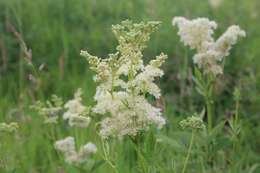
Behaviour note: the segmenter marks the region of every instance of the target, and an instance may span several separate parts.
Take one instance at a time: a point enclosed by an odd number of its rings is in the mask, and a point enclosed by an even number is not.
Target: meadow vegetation
[[[40,172],[75,173],[79,172],[116,173],[250,173],[260,172],[260,59],[260,33],[259,13],[260,0],[159,0],[127,1],[105,0],[99,1],[83,0],[0,0],[0,124],[0,173],[36,173]]]

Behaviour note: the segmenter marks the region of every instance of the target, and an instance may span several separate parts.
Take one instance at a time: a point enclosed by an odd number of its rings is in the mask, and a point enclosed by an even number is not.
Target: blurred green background
[[[229,25],[236,24],[247,32],[247,37],[234,46],[230,56],[226,59],[225,74],[219,80],[216,91],[218,92],[216,113],[219,119],[226,119],[231,115],[234,108],[234,101],[232,95],[235,87],[240,87],[242,96],[240,113],[245,123],[245,137],[244,141],[250,162],[259,162],[260,130],[259,120],[260,112],[260,0],[224,0],[219,7],[212,7],[207,0],[96,0],[0,0],[0,121],[17,121],[23,123],[24,127],[22,129],[26,137],[33,136],[35,140],[43,141],[44,137],[40,137],[40,129],[33,131],[39,125],[26,125],[31,121],[36,122],[40,121],[28,110],[30,105],[36,100],[43,100],[49,98],[52,93],[69,99],[77,88],[83,88],[86,103],[93,104],[92,97],[95,91],[95,86],[91,77],[92,73],[88,69],[86,61],[79,54],[81,49],[88,50],[91,54],[106,58],[108,53],[114,52],[117,42],[111,31],[111,25],[120,23],[122,20],[129,19],[135,22],[157,20],[162,22],[160,30],[153,34],[148,46],[144,51],[145,62],[162,52],[166,53],[169,58],[164,66],[165,76],[160,82],[163,92],[163,97],[166,108],[165,116],[172,125],[178,123],[179,117],[189,116],[190,112],[201,111],[202,107],[202,98],[195,92],[192,80],[192,52],[180,42],[176,29],[171,25],[172,17],[177,16],[184,16],[188,18],[206,17],[217,22],[219,26],[216,32],[216,38],[224,32]],[[35,161],[36,153],[41,155],[43,151],[38,151],[43,144],[30,142],[23,153],[30,152],[34,153],[26,158],[33,160],[30,164],[21,166],[25,170],[36,165],[44,165],[41,156]],[[32,53],[32,61],[39,76],[35,76],[35,71],[25,60],[26,55],[22,46],[21,38]],[[9,148],[11,153],[16,146]],[[49,170],[46,168],[39,168],[39,170]]]

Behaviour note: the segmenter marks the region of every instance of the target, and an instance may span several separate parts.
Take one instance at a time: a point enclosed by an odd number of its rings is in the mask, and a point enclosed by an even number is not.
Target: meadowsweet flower
[[[6,123],[0,123],[0,132],[10,132],[8,133],[14,132],[19,128],[18,124],[14,122],[12,122],[8,124]]]
[[[245,31],[241,30],[239,26],[235,25],[231,25],[223,35],[216,41],[215,46],[216,51],[221,52],[223,57],[229,55],[230,50],[234,44],[235,45],[237,42],[239,37],[245,37],[246,35]]]
[[[71,116],[69,119],[69,125],[73,127],[73,126],[77,127],[84,128],[88,127],[89,123],[90,123],[91,119],[90,117],[80,116]]]
[[[61,152],[64,156],[66,162],[70,164],[80,164],[86,162],[90,155],[96,153],[97,151],[97,150],[96,146],[92,143],[88,143],[85,145],[80,147],[79,152],[76,151],[75,145],[75,141],[73,137],[66,137],[66,138],[55,142],[54,146],[57,151]]]
[[[55,142],[55,149],[56,149],[64,153],[73,153],[75,150],[75,143],[74,138],[69,136],[70,137],[66,137],[66,138]]]
[[[184,129],[188,128],[197,130],[202,129],[206,128],[205,127],[205,126],[202,119],[199,117],[195,116],[191,116],[191,117],[186,118],[188,119],[183,120],[180,122],[180,126]]]
[[[189,20],[183,17],[175,17],[173,20],[173,25],[177,25],[179,29],[178,34],[180,37],[182,42],[186,45],[190,46],[191,49],[196,49],[196,53],[193,57],[193,62],[201,69],[206,73],[210,73],[215,76],[223,73],[223,68],[221,64],[224,57],[228,56],[231,49],[233,45],[237,43],[239,37],[245,37],[246,35],[245,31],[241,30],[239,26],[235,25],[229,27],[226,32],[215,41],[212,35],[217,27],[217,24],[213,21],[211,21],[206,18],[200,18],[192,20]]]
[[[68,110],[63,114],[63,118],[65,119],[69,119],[72,116],[77,116],[83,114],[84,114],[84,113],[86,109],[86,107],[81,103],[82,99],[81,97],[82,93],[81,89],[78,89],[76,93],[74,94],[74,98],[71,100],[70,100],[65,103],[64,108]]]
[[[42,101],[37,101],[36,104],[32,105],[31,108],[38,112],[38,113],[44,117],[44,123],[50,124],[57,123],[57,121],[60,114],[61,116],[63,109],[63,102],[61,98],[53,94],[50,101],[46,101],[46,103],[40,102]]]
[[[81,103],[82,101],[82,97],[81,99],[82,93],[81,89],[78,89],[74,95],[74,97],[73,99],[66,102],[64,106],[64,107],[67,111],[63,114],[63,119],[68,120],[70,126],[74,126],[83,128],[88,126],[91,120],[89,116],[88,118],[87,116],[89,113],[89,108],[85,106]]]
[[[133,97],[129,96],[131,97],[126,98],[126,100],[122,100],[121,107],[113,114],[109,117],[105,118],[101,123],[101,129],[100,133],[102,137],[106,138],[110,136],[116,136],[120,138],[121,138],[126,135],[135,136],[139,131],[143,130],[147,130],[150,124],[156,124],[160,129],[165,124],[165,120],[161,115],[161,110],[158,108],[152,106],[144,97],[140,96]]]
[[[162,54],[158,56],[148,64],[144,66],[142,52],[150,38],[150,34],[158,28],[160,22],[151,22],[135,24],[128,20],[122,22],[121,25],[115,25],[111,28],[119,43],[117,47],[117,52],[109,55],[106,59],[99,58],[91,55],[86,51],[81,51],[81,55],[85,57],[89,63],[91,69],[95,72],[94,81],[98,84],[94,98],[97,104],[92,109],[92,111],[98,114],[107,115],[101,122],[101,127],[100,134],[104,139],[110,136],[121,137],[128,135],[135,136],[140,131],[147,130],[151,124],[156,124],[159,129],[165,124],[165,120],[162,116],[161,110],[151,105],[144,95],[149,94],[157,98],[161,97],[160,88],[154,83],[155,79],[162,76],[163,72],[160,68],[168,56]]]
[[[65,161],[70,164],[73,164],[78,162],[78,159],[75,147],[75,142],[73,137],[66,137],[66,138],[55,142],[54,146],[56,150],[62,153],[63,153],[64,157],[65,157]]]
[[[152,81],[154,81],[156,77],[161,77],[164,73],[160,68],[160,67],[165,61],[166,58],[167,60],[167,56],[163,54],[159,55],[161,56],[157,56],[155,60],[151,60],[151,62],[146,66],[144,68],[142,72],[138,74],[134,80],[134,87],[136,88],[136,92],[145,93],[147,92],[152,95],[156,98],[158,98],[161,96],[160,92],[160,88]]]
[[[82,128],[86,128],[89,124],[91,120],[92,119],[88,116],[90,112],[90,108],[82,104],[82,91],[83,90],[79,89],[75,92],[73,99],[69,100],[64,104],[63,103],[62,99],[54,95],[51,100],[52,101],[47,101],[46,104],[39,101],[34,105],[31,107],[35,110],[41,115],[45,116],[45,123],[57,123],[59,117],[63,117],[64,120],[67,120],[69,125]]]
[[[85,146],[80,147],[80,149],[78,153],[78,157],[80,158],[80,160],[84,161],[83,160],[85,161],[88,157],[89,155],[94,154],[97,152],[97,148],[96,145],[90,142],[84,145]]]
[[[93,108],[92,111],[98,114],[104,114],[107,112],[111,112],[111,114],[115,114],[119,108],[120,109],[121,107],[125,107],[124,103],[121,101],[124,100],[128,97],[129,97],[127,92],[121,91],[111,93],[104,89],[97,87],[96,93],[94,98],[97,103]]]
[[[217,27],[217,24],[213,21],[208,20],[210,19],[204,18],[198,18],[193,20],[189,20],[183,17],[175,17],[172,22],[173,26],[177,25],[179,29],[178,34],[181,38],[181,41],[186,45],[190,46],[192,50],[193,49],[203,49],[202,44],[205,42],[212,42],[213,40],[212,35]]]

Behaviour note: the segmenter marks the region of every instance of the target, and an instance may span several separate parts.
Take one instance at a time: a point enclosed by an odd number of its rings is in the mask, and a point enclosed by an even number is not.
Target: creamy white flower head
[[[222,57],[220,53],[213,50],[208,50],[208,51],[200,53],[195,54],[193,58],[194,65],[195,64],[197,64],[199,68],[204,69],[204,72],[207,73],[211,73],[215,75],[222,74],[223,72],[222,66],[217,63],[222,60]]]
[[[117,113],[113,114],[112,115],[112,116],[104,119],[101,123],[101,129],[100,134],[102,138],[107,138],[110,136],[116,136],[120,138],[121,138],[126,135],[133,136],[135,136],[139,131],[146,130],[148,129],[149,125],[154,124],[156,124],[158,128],[162,128],[165,124],[165,120],[161,115],[161,110],[158,108],[154,107],[142,96],[137,96],[133,98],[133,97],[130,96],[124,100],[122,100],[124,103]]]
[[[74,165],[77,165],[84,162],[85,160],[80,159],[77,153],[75,152],[68,154],[64,154],[65,159],[64,157],[66,163]]]
[[[137,93],[148,93],[156,98],[159,98],[161,95],[160,89],[154,82],[157,77],[159,78],[163,76],[164,72],[160,69],[161,65],[164,63],[167,58],[167,56],[163,54],[160,55],[155,58],[155,59],[150,61],[148,65],[146,65],[138,75],[137,74],[134,80],[133,79],[132,87],[134,87]]]
[[[233,45],[237,43],[239,37],[245,37],[246,35],[245,31],[241,30],[239,26],[235,25],[233,25],[229,27],[225,33],[223,33],[221,37],[216,41],[215,46],[216,51],[223,53],[223,56],[228,56],[229,54],[229,52]]]
[[[92,111],[99,114],[103,114],[106,113],[109,109],[111,105],[112,97],[112,96],[108,91],[101,88],[102,87],[97,87],[95,97],[94,95],[94,100],[97,101],[97,104],[93,107]]]
[[[69,110],[70,113],[82,114],[85,110],[87,108],[83,105],[82,105],[81,101],[77,99],[72,99],[74,100],[69,100],[64,106],[65,108]]]
[[[76,93],[74,94],[74,98],[65,103],[64,108],[68,110],[63,114],[63,119],[68,120],[70,126],[74,126],[84,128],[88,126],[92,118],[88,117],[87,116],[89,109],[81,103],[82,99],[81,97],[82,93],[81,89],[78,89]]]
[[[124,137],[126,135],[134,136],[139,132],[137,131],[141,130],[137,124],[136,122],[134,126],[130,126],[130,124],[133,124],[133,120],[130,115],[134,114],[130,111],[129,112],[125,111],[126,112],[120,113],[116,116],[111,117],[103,119],[103,121],[101,121],[101,125],[100,136],[104,139],[106,139],[111,136],[120,138],[120,139]],[[132,117],[134,117],[133,115]]]
[[[117,92],[110,93],[107,91],[98,87],[97,86],[96,94],[94,98],[97,103],[93,108],[92,111],[99,114],[104,114],[108,112],[113,113],[114,113],[124,105],[122,101],[123,99],[124,101],[127,96],[128,98],[128,93],[126,92],[121,91]]]
[[[64,108],[68,109],[66,110],[68,111],[64,113],[63,117],[64,119],[68,119],[72,116],[75,116],[83,114],[86,110],[86,107],[81,103],[82,99],[81,96],[82,94],[81,89],[78,89],[76,93],[74,95],[74,99],[70,100],[65,103]]]
[[[54,146],[56,150],[57,150],[63,153],[71,153],[75,152],[75,142],[73,137],[69,136],[70,137],[66,137],[66,138],[55,142]]]
[[[212,36],[214,30],[217,26],[216,23],[205,18],[200,18],[192,20],[189,20],[183,17],[177,17],[173,19],[173,25],[177,25],[179,29],[178,33],[185,45],[189,45],[192,49],[196,48],[196,53],[193,57],[193,61],[196,65],[206,73],[210,73],[216,76],[223,73],[223,68],[221,63],[224,57],[228,56],[231,49],[233,45],[237,43],[239,37],[245,37],[246,35],[245,31],[241,30],[239,26],[235,25],[229,27],[226,32],[215,41]]]
[[[160,89],[154,82],[155,78],[156,77],[160,77],[163,75],[163,71],[161,69],[153,67],[154,66],[148,65],[147,65],[144,70],[143,72],[139,73],[136,77],[134,81],[134,87],[136,87],[136,90],[141,92],[144,93],[148,92],[148,93],[152,95],[156,98],[158,98],[161,96]]]
[[[69,125],[73,127],[73,126],[77,127],[84,128],[88,127],[89,123],[90,123],[91,119],[90,117],[80,116],[71,116],[69,119]]]
[[[172,22],[173,26],[177,25],[179,29],[178,34],[181,38],[181,41],[186,45],[190,46],[192,50],[193,49],[201,49],[201,44],[202,46],[203,42],[210,42],[213,40],[212,35],[214,31],[217,27],[217,24],[213,21],[208,20],[210,19],[204,18],[199,18],[192,20],[187,20],[186,18],[182,17],[175,17]]]
[[[91,154],[95,154],[97,152],[97,148],[96,145],[90,142],[80,148],[79,153],[80,156],[81,154],[81,157],[87,156]]]
[[[162,76],[163,72],[160,68],[167,58],[167,56],[163,54],[158,56],[148,64],[144,66],[142,50],[146,47],[147,42],[150,38],[150,34],[158,28],[159,22],[151,22],[135,24],[128,20],[121,23],[121,25],[114,25],[112,29],[119,43],[117,47],[117,52],[109,55],[107,59],[98,58],[82,51],[81,55],[85,56],[89,63],[91,69],[96,73],[97,79],[103,79],[94,81],[98,84],[94,98],[97,103],[93,108],[92,111],[96,113],[108,116],[101,121],[101,128],[100,133],[101,137],[106,138],[112,136],[121,138],[126,135],[134,136],[141,131],[147,130],[151,124],[156,124],[160,129],[165,123],[165,119],[162,117],[160,109],[156,108],[149,104],[145,97],[148,93],[158,99],[161,95],[160,88],[155,83],[155,79]]]
[[[94,154],[97,152],[97,148],[96,145],[90,142],[86,144],[85,145],[80,147],[79,152],[77,154],[77,161],[75,162],[79,163],[83,163],[85,162],[89,159],[90,155]]]
[[[70,164],[75,164],[75,165],[83,163],[87,161],[90,155],[96,153],[97,151],[96,145],[90,142],[80,147],[79,151],[77,153],[75,146],[75,141],[73,137],[65,137],[67,138],[57,141],[56,141],[54,145],[56,150],[62,153],[63,153],[66,162]]]

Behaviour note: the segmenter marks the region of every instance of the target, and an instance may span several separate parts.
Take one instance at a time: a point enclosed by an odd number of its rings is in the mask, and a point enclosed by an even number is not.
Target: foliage
[[[19,1],[15,0],[0,0],[0,51],[1,55],[0,66],[0,122],[7,122],[1,124],[0,137],[0,172],[102,172],[146,172],[153,173],[200,172],[255,173],[260,171],[259,162],[260,129],[259,120],[260,89],[259,80],[260,51],[259,47],[259,1],[255,0],[248,1],[240,0],[195,0],[163,0],[159,1],[143,0],[124,1],[106,0],[101,1],[85,0],[40,0],[36,1],[28,0]],[[126,135],[123,139],[114,138],[100,139],[100,124],[93,123],[102,121],[105,117],[109,117],[109,113],[97,115],[90,110],[97,104],[92,98],[96,91],[96,84],[92,80],[92,73],[78,54],[82,48],[94,53],[99,57],[104,57],[110,52],[117,52],[126,47],[116,47],[117,43],[111,33],[110,26],[126,19],[136,22],[154,20],[161,21],[160,29],[152,35],[145,50],[142,41],[135,45],[142,51],[143,64],[154,61],[147,57],[154,57],[162,52],[168,55],[167,62],[161,67],[165,74],[157,84],[162,90],[161,95],[153,96],[146,92],[145,99],[153,106],[162,110],[163,116],[166,120],[165,125],[160,130],[151,124],[148,129],[134,137]],[[231,25],[236,24],[245,30],[247,35],[245,39],[241,39],[230,51],[229,57],[224,60],[225,66],[223,75],[218,76],[213,87],[211,78],[205,78],[201,68],[192,65],[193,50],[188,50],[179,40],[176,27],[172,27],[171,22],[173,16],[184,16],[190,19],[194,19],[202,16],[216,21],[219,25],[215,33],[216,39]],[[65,139],[69,136],[73,136],[74,148],[72,155],[56,150],[54,146],[55,141]],[[182,130],[179,123],[186,118],[185,126],[191,122],[207,127],[199,130]],[[131,40],[120,40],[120,36],[126,36],[125,28],[115,24],[114,31],[120,44]],[[68,164],[65,156],[75,156],[76,160],[84,155],[84,164]],[[212,128],[209,133],[206,118],[209,111],[214,115]],[[139,34],[131,36],[136,39],[141,38],[148,42],[147,35]],[[77,88],[82,88],[82,95],[73,97],[73,92]],[[43,110],[42,116],[29,108],[34,103],[36,109]],[[84,146],[91,146],[92,154],[85,154]],[[111,59],[122,57],[121,52],[110,55]],[[65,112],[69,115],[79,115],[68,119],[62,119]],[[74,125],[81,121],[84,116],[85,127]],[[55,120],[56,124],[43,123],[47,120]],[[208,112],[207,103],[211,105],[214,100],[214,105]],[[108,63],[106,59],[97,58],[102,62]],[[74,110],[72,105],[78,105],[79,109]],[[114,91],[126,89],[115,87]],[[127,75],[119,79],[127,80]],[[191,119],[191,115],[196,115],[195,119]],[[98,148],[94,151],[93,143]],[[61,97],[52,96],[52,93]],[[6,127],[11,127],[9,132]]]

